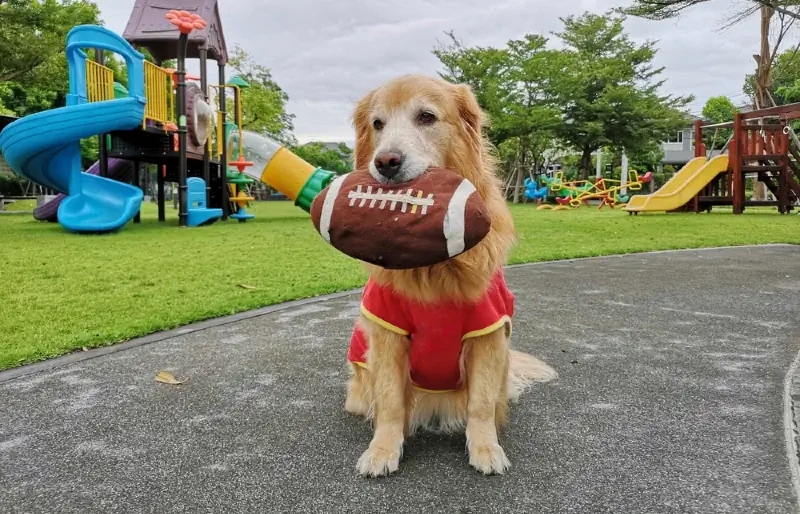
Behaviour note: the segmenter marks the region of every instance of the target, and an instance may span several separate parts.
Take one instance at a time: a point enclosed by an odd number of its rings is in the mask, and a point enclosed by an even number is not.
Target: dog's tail
[[[510,350],[510,359],[508,393],[511,400],[516,401],[522,392],[529,388],[535,382],[547,382],[555,379],[559,376],[554,369],[542,361],[531,355],[514,350]]]

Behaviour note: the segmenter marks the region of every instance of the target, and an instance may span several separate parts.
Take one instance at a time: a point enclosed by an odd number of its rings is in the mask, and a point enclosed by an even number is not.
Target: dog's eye
[[[373,122],[373,127],[377,130],[381,130],[384,126],[384,122],[378,119],[375,119]]]
[[[419,119],[420,123],[427,125],[429,125],[435,122],[436,121],[436,117],[432,112],[428,111],[424,111],[419,114]]]

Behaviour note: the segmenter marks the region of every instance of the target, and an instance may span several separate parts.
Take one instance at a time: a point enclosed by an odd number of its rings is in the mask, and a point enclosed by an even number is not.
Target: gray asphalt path
[[[518,299],[513,345],[543,358],[561,373],[558,381],[537,386],[512,407],[511,424],[500,437],[513,466],[506,476],[483,477],[468,467],[464,436],[419,435],[408,442],[399,473],[387,479],[367,480],[356,476],[355,462],[370,440],[370,428],[344,412],[346,345],[358,307],[358,295],[293,306],[261,316],[178,335],[145,345],[132,344],[92,359],[69,362],[21,376],[0,373],[0,513],[216,512],[603,513],[795,513],[797,504],[787,452],[783,397],[785,376],[800,347],[800,247],[772,246],[634,255],[509,268],[507,278]],[[165,369],[188,381],[179,387],[155,383],[154,374]]]

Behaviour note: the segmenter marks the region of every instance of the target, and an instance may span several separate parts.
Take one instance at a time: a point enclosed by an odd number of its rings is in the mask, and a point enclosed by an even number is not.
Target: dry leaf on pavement
[[[161,371],[156,374],[155,380],[162,383],[173,385],[178,385],[182,384],[186,382],[185,380],[181,381],[177,379],[171,372],[167,371]]]

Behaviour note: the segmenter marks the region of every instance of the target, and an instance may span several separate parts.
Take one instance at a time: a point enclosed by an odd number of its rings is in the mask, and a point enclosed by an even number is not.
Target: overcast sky
[[[531,33],[547,35],[562,28],[559,17],[590,11],[600,13],[611,7],[628,4],[606,0],[394,0],[219,0],[221,15],[229,52],[237,43],[271,70],[276,81],[290,95],[288,110],[295,115],[295,134],[300,142],[312,140],[353,142],[349,117],[354,101],[369,89],[394,76],[406,73],[436,74],[440,67],[430,50],[447,39],[443,32],[451,30],[469,45],[502,46],[509,40]],[[692,107],[693,112],[699,112],[707,98],[721,94],[728,95],[737,104],[746,100],[741,88],[745,74],[752,72],[755,64],[751,56],[758,50],[758,18],[754,17],[723,32],[716,30],[741,0],[716,0],[693,8],[676,21],[652,22],[631,18],[626,23],[627,30],[635,40],[658,39],[657,66],[665,66],[665,92],[676,94],[694,94],[697,98]],[[107,27],[121,34],[130,14],[132,0],[96,0]],[[216,79],[215,66],[209,76]]]

